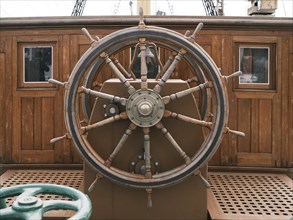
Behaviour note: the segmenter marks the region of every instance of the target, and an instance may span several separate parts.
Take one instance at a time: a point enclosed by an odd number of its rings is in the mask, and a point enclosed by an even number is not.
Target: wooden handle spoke
[[[105,162],[105,165],[108,167],[110,167],[114,158],[115,158],[120,150],[124,145],[128,138],[132,133],[132,131],[136,129],[137,126],[135,124],[131,123],[129,127],[125,132],[118,143],[109,157]]]
[[[242,75],[242,71],[236,71],[238,72],[234,72],[234,73],[227,76],[222,76],[222,77],[226,82],[232,78],[235,77],[240,77],[238,76]]]
[[[202,90],[207,87],[209,86],[209,82],[204,82],[206,83],[200,84],[198,86],[187,89],[170,95],[168,96],[163,97],[164,103],[167,104],[171,101],[176,99],[181,98],[192,93],[197,91]]]
[[[140,70],[141,74],[141,88],[148,88],[147,79],[147,73],[148,71],[146,61],[146,50],[145,39],[143,38],[141,39],[140,40],[140,52],[141,66]]]
[[[161,132],[165,137],[172,145],[175,149],[180,155],[184,160],[186,165],[188,165],[191,161],[191,160],[182,149],[172,136],[164,126],[162,123],[158,123],[156,126],[160,131],[161,129]]]
[[[199,23],[195,29],[193,33],[190,37],[191,39],[195,40],[197,33],[202,29],[203,25],[203,23]]]
[[[162,68],[162,69],[158,75],[156,76],[156,80],[158,80],[165,71],[166,73],[166,71],[170,65],[171,65],[172,61],[176,55],[176,52],[173,52],[169,57],[165,64]]]
[[[185,50],[181,49],[178,53],[174,60],[173,61],[164,74],[161,78],[157,85],[154,87],[154,91],[156,91],[157,93],[161,93],[160,92],[164,86],[167,81],[170,77],[174,70],[177,66],[182,57],[186,52]]]
[[[120,63],[117,58],[113,57],[112,59],[115,64],[116,64],[118,68],[122,73],[125,77],[130,78],[133,76],[125,70],[125,69]]]
[[[54,144],[59,141],[66,139],[70,139],[71,138],[69,134],[67,132],[66,134],[62,135],[64,136],[56,137],[50,140],[50,143],[53,144]]]
[[[203,127],[207,127],[207,128],[211,129],[211,128],[213,124],[212,122],[208,122],[203,120],[199,120],[191,117],[180,114],[166,110],[164,114],[164,117],[169,118],[169,117],[180,120],[190,123],[192,123],[196,125],[199,125]]]
[[[152,177],[151,170],[151,160],[150,147],[150,143],[149,128],[145,128],[143,129],[144,133],[144,153],[145,159],[144,157],[145,161],[145,176],[146,178],[150,178]]]
[[[87,94],[97,97],[105,99],[115,103],[118,103],[124,106],[126,105],[126,103],[127,99],[116,96],[109,94],[93,90],[89,89],[90,88],[86,88],[82,86],[81,87],[81,91]]]
[[[88,131],[98,127],[104,126],[104,125],[112,123],[116,121],[118,121],[122,119],[127,119],[127,113],[125,112],[123,112],[118,115],[113,116],[105,119],[103,120],[90,125],[85,126],[80,128],[80,133],[83,134]]]
[[[112,61],[108,56],[106,53],[103,53],[102,52],[101,57],[105,58],[106,64],[110,66],[110,67],[113,71],[114,73],[125,87],[126,87],[129,94],[133,94],[131,93],[135,92],[135,89],[129,82],[121,72]]]
[[[224,129],[224,133],[228,134],[229,133],[236,135],[236,136],[245,137],[245,133],[240,131],[229,129],[231,128],[227,127]]]

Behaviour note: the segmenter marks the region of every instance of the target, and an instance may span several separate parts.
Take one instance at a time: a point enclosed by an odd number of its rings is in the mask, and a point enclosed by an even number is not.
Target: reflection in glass
[[[153,49],[152,47],[147,46],[146,49],[146,58],[147,70],[148,70],[147,74],[147,78],[150,79],[154,79],[158,73],[159,67],[159,66],[156,60]],[[141,62],[140,49],[136,61],[132,67],[132,72],[135,74],[136,78],[141,78]],[[131,52],[132,58],[134,55],[134,48],[132,48]]]
[[[48,79],[52,78],[52,47],[25,47],[24,50],[24,82],[44,82],[48,81]]]
[[[239,83],[242,84],[268,84],[269,82],[269,48],[239,48],[239,59],[240,70],[241,70],[243,74],[239,77]]]

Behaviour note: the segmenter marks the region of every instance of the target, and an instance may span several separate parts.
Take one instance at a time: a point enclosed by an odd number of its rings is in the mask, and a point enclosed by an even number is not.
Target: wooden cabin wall
[[[81,56],[89,47],[89,42],[81,33],[80,29],[86,26],[92,35],[97,35],[101,38],[119,29],[136,25],[136,20],[130,19],[124,19],[124,23],[119,23],[117,19],[105,19],[93,18],[79,21],[59,18],[45,24],[37,19],[28,20],[24,26],[16,20],[2,19],[0,53],[0,147],[0,160],[2,164],[80,164],[82,161],[69,139],[53,144],[49,143],[50,139],[57,136],[61,136],[66,133],[63,114],[63,101],[64,89],[53,85],[27,87],[21,82],[23,63],[22,48],[27,45],[52,45],[54,54],[54,79],[66,82],[75,64]],[[238,45],[270,45],[273,49],[273,75],[272,87],[268,89],[239,88],[236,79],[228,82],[229,112],[229,128],[242,131],[246,134],[244,138],[226,134],[221,145],[209,164],[219,166],[286,167],[293,167],[293,122],[293,78],[292,73],[293,47],[292,30],[290,26],[291,19],[279,20],[272,18],[261,20],[255,25],[252,19],[245,22],[239,18],[222,21],[204,18],[207,23],[197,37],[196,42],[204,48],[211,56],[220,69],[223,75],[231,74],[239,69],[238,60]],[[195,25],[194,18],[174,19],[172,24],[168,19],[162,20],[148,18],[151,24],[166,27],[183,33],[187,30],[193,30]],[[119,62],[125,65],[129,62],[129,54],[119,56]]]

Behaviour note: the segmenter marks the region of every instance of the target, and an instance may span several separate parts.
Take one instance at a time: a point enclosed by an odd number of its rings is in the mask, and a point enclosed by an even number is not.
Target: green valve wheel
[[[76,211],[75,215],[69,218],[71,220],[76,219],[85,220],[89,219],[92,211],[92,207],[91,202],[87,195],[77,190],[70,187],[53,184],[27,184],[25,185],[21,185],[4,188],[0,188],[0,201],[4,201],[4,199],[10,197],[14,196],[19,195],[13,203],[11,207],[7,207],[5,208],[1,207],[0,212],[0,219],[10,219],[27,220],[32,219],[37,220],[42,219],[44,213],[51,210],[71,210]],[[44,201],[37,197],[35,197],[39,194],[53,194],[65,196],[73,199],[69,201],[63,200],[48,200]]]

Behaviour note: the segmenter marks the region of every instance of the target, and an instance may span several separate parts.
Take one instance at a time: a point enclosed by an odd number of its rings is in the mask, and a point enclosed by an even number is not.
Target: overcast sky
[[[28,17],[51,16],[70,16],[74,7],[76,0],[0,0],[0,17]],[[167,15],[196,15],[198,16],[205,15],[205,11],[201,0],[152,0],[151,7],[151,14],[154,15],[158,10],[166,12]],[[130,0],[87,0],[83,15],[84,16],[95,15],[93,16],[104,15],[131,15]],[[247,16],[247,10],[250,5],[250,1],[246,0],[224,0],[224,12],[226,16]],[[292,17],[293,1],[291,0],[278,0],[278,8],[275,15],[277,17]],[[133,15],[137,15],[137,5],[135,0],[134,0],[132,6]]]

